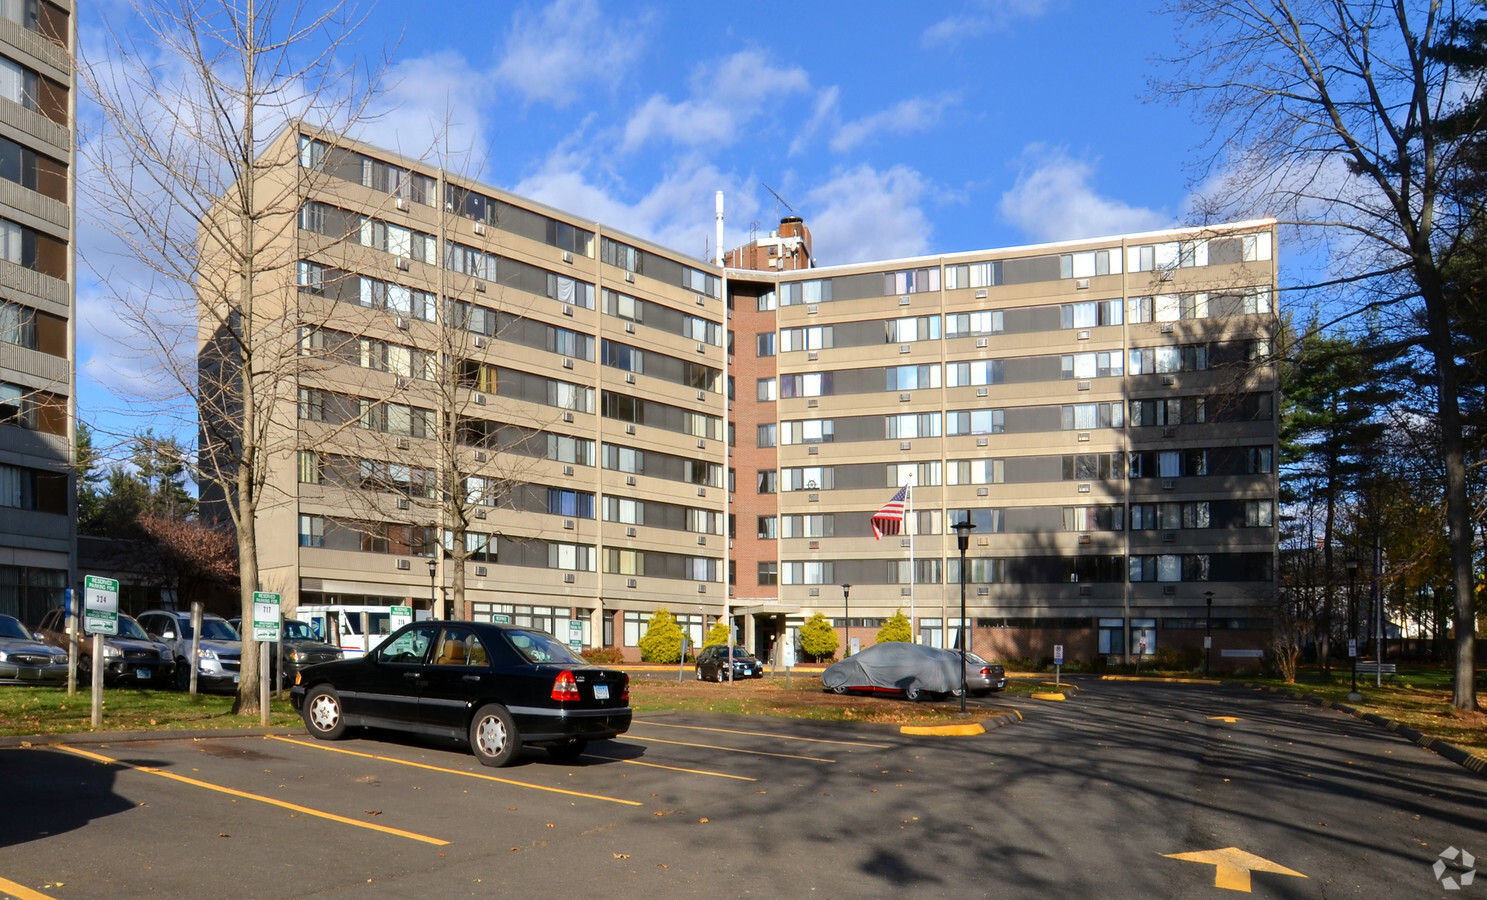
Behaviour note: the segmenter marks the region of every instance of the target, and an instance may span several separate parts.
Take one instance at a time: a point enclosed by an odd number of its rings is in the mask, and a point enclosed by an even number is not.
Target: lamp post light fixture
[[[849,599],[851,583],[843,583],[841,586],[843,591],[844,605],[844,620],[845,638],[843,654],[844,659],[851,653],[850,636],[850,622]]]
[[[427,562],[430,582],[431,615],[437,610],[437,592],[436,585],[437,563],[435,559],[431,559]]]
[[[1357,658],[1358,648],[1357,644],[1358,630],[1356,594],[1356,577],[1359,566],[1357,558],[1349,557],[1345,564],[1348,572],[1349,586],[1348,602],[1349,630],[1349,648],[1351,675],[1351,689],[1348,700],[1355,701],[1363,699],[1357,690]]]
[[[1204,676],[1206,677],[1210,674],[1211,666],[1211,626],[1212,608],[1214,591],[1205,591],[1206,610],[1204,647],[1205,651],[1204,660]]]
[[[960,561],[959,579],[960,585],[960,624],[961,676],[960,713],[965,715],[967,688],[966,676],[967,652],[966,601],[966,555],[968,547],[970,532],[976,527],[968,517],[952,526],[956,532]]]

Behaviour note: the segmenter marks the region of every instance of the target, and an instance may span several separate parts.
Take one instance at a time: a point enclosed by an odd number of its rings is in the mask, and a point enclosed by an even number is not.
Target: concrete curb
[[[1444,741],[1425,735],[1411,727],[1373,713],[1368,713],[1340,702],[1265,685],[1245,684],[1249,688],[1276,694],[1313,705],[1340,711],[1390,732],[1398,734],[1418,746],[1431,751],[1479,776],[1487,777],[1487,757],[1483,757]]]

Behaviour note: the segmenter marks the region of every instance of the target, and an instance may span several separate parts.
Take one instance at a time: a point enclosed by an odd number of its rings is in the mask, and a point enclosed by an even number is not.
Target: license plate
[[[234,674],[233,676],[233,680],[235,684],[239,683],[240,676],[238,674]]]
[[[136,677],[140,680],[150,680],[153,676],[153,672],[149,669],[142,668],[136,670]]]
[[[596,700],[606,700],[610,698],[609,685],[597,684],[594,687],[594,695]]]

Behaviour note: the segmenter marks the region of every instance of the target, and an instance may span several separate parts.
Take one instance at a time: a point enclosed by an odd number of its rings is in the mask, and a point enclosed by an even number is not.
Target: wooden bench
[[[1359,675],[1380,675],[1392,681],[1396,677],[1397,667],[1395,663],[1383,663],[1361,660],[1356,662],[1356,670]]]

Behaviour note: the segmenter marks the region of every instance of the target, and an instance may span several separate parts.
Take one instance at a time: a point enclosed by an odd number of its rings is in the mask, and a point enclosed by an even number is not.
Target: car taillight
[[[980,671],[981,675],[989,677],[992,675],[992,670],[988,667],[983,667]]]
[[[580,697],[575,677],[571,671],[564,671],[557,677],[551,692],[551,699],[558,701],[579,701]]]
[[[622,701],[628,702],[630,694],[630,689],[629,676],[626,674],[621,674],[622,682],[620,697]]]

